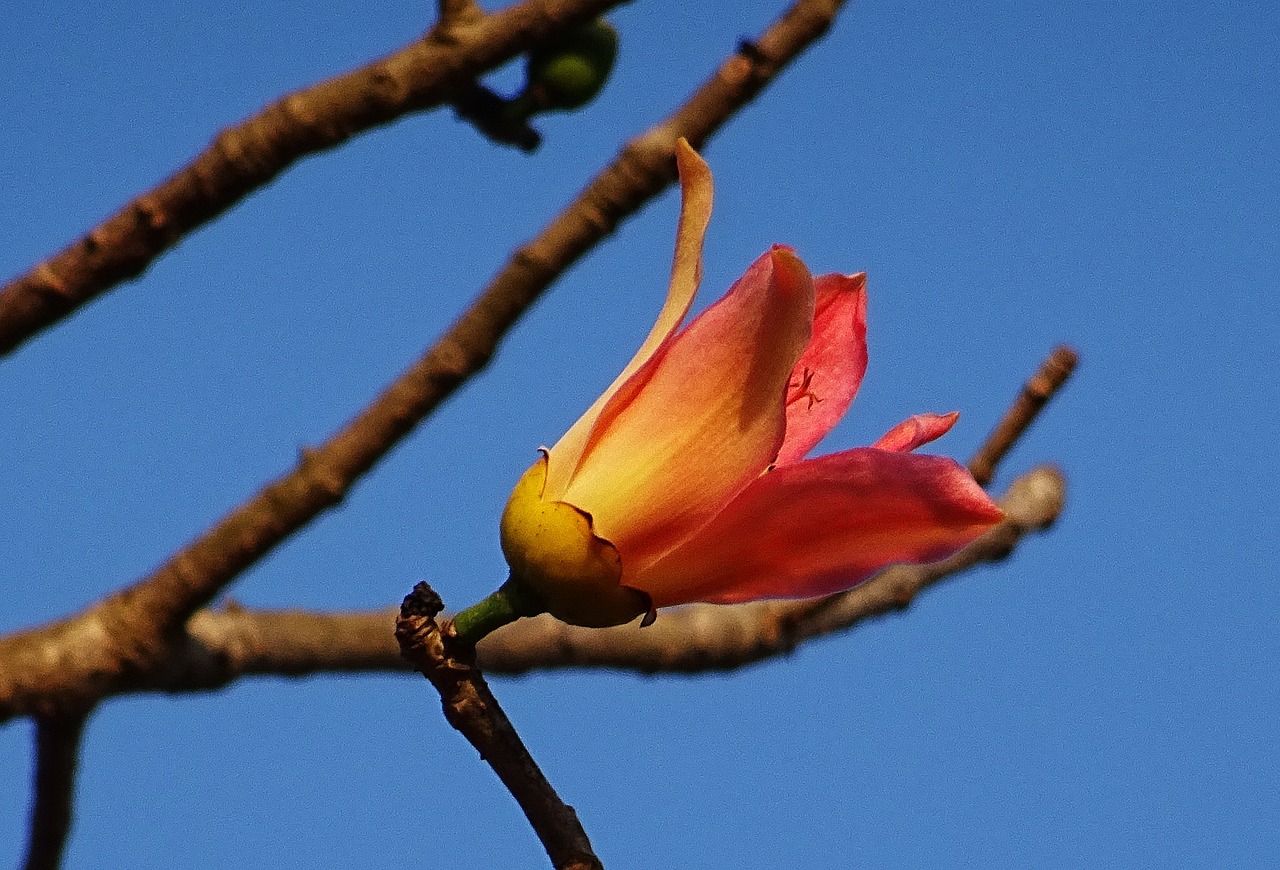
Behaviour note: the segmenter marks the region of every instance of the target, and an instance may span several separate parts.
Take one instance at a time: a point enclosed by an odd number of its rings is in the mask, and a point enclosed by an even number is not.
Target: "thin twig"
[[[438,595],[425,583],[419,583],[403,602],[394,632],[402,653],[439,691],[446,720],[476,748],[518,802],[557,870],[603,870],[573,809],[563,802],[545,777],[489,689],[474,660],[474,648],[455,639],[447,629],[443,631],[435,619],[444,607]]]
[[[28,847],[23,870],[55,870],[59,867],[72,822],[74,792],[79,752],[86,716],[78,712],[38,717],[35,721],[35,756],[33,799],[30,818]]]
[[[245,121],[222,132],[207,149],[171,177],[134,200],[77,241],[0,289],[0,356],[9,353],[31,337],[119,283],[139,276],[154,260],[195,229],[218,216],[302,158],[343,143],[351,137],[410,114],[450,103],[456,90],[543,40],[599,15],[621,0],[529,0],[492,15],[477,15],[478,7],[462,0],[442,0],[443,26],[379,61],[285,96]]]
[[[993,480],[996,467],[1022,436],[1048,402],[1065,385],[1078,363],[1077,353],[1068,346],[1060,345],[1053,350],[1036,373],[1027,381],[1019,395],[1004,416],[969,462],[968,467],[979,484],[985,487]]]

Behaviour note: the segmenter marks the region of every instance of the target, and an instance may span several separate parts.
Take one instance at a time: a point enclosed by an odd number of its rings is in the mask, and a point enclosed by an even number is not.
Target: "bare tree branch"
[[[456,639],[449,628],[442,630],[435,620],[443,608],[440,598],[426,583],[420,582],[403,602],[394,633],[402,653],[439,691],[446,720],[469,740],[516,799],[557,870],[603,870],[573,809],[561,800],[528,751],[475,666],[475,648]]]
[[[985,486],[991,482],[997,465],[1020,438],[1049,401],[1066,382],[1074,371],[1078,361],[1077,353],[1068,346],[1060,345],[1053,350],[1033,377],[1028,380],[1014,403],[969,463],[970,471],[979,484]]]
[[[409,114],[447,104],[478,75],[505,62],[549,36],[597,16],[621,0],[529,0],[492,15],[482,15],[473,2],[441,0],[442,22],[423,38],[370,65],[284,96],[247,120],[222,132],[193,162],[113,215],[79,240],[0,289],[0,356],[11,352],[29,338],[122,281],[137,277],[157,258],[193,230],[218,216],[302,158],[335,146],[356,135]]]
[[[325,510],[339,503],[353,484],[462,383],[486,365],[504,335],[560,274],[675,179],[673,144],[680,135],[701,143],[753,97],[792,60],[824,32],[842,3],[833,0],[799,0],[750,48],[743,46],[688,101],[664,121],[636,139],[536,239],[517,251],[473,305],[425,355],[340,431],[318,448],[304,449],[296,470],[268,485],[151,574],[75,617],[0,640],[0,719],[40,711],[59,686],[81,704],[145,686],[151,673],[164,672],[189,618],[243,571]]]
[[[36,756],[35,760],[33,798],[30,819],[28,847],[23,870],[55,870],[59,866],[72,823],[74,790],[78,756],[86,715],[78,712],[38,717],[35,722]]]

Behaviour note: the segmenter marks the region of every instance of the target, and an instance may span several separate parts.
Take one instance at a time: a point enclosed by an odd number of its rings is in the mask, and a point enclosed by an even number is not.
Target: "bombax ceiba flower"
[[[667,605],[823,595],[854,586],[890,563],[935,561],[968,544],[1002,518],[1002,513],[965,469],[950,459],[911,452],[949,430],[957,414],[912,416],[873,444],[811,459],[804,457],[841,418],[857,391],[866,367],[864,274],[812,276],[793,250],[778,245],[758,259],[723,297],[682,328],[700,280],[702,241],[711,212],[712,181],[708,167],[683,139],[676,149],[683,198],[670,289],[654,327],[628,366],[556,445],[543,453],[517,484],[501,519],[501,542],[515,582],[533,591],[545,609],[567,622],[589,626],[617,625]]]

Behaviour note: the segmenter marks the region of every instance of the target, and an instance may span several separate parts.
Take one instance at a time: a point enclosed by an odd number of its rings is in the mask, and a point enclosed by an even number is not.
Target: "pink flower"
[[[502,541],[515,580],[533,588],[553,614],[580,625],[617,625],[653,608],[697,601],[728,603],[762,598],[819,596],[852,587],[889,563],[932,561],[955,552],[1002,519],[1002,513],[963,467],[949,459],[910,452],[947,432],[957,414],[912,416],[872,445],[811,459],[803,458],[843,415],[856,393],[866,368],[864,275],[813,277],[791,249],[777,245],[753,264],[722,298],[681,329],[700,280],[702,240],[711,212],[712,180],[706,164],[682,139],[676,148],[683,196],[670,290],[656,324],[636,355],[605,393],[523,477],[503,514]]]

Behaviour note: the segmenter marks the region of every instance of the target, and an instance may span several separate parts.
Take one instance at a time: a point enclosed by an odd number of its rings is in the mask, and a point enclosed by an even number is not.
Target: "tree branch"
[[[1065,385],[1079,361],[1076,352],[1068,346],[1060,345],[1053,350],[1033,377],[1027,381],[1018,397],[969,463],[970,471],[981,486],[989,485],[994,476],[995,468],[1026,431],[1048,402]]]
[[[394,633],[402,653],[439,691],[446,720],[469,740],[515,798],[558,870],[603,870],[572,807],[561,800],[528,751],[475,666],[475,649],[457,640],[448,629],[442,630],[435,619],[444,607],[439,597],[426,583],[420,582],[403,602]]]
[[[741,46],[689,100],[664,121],[637,138],[534,240],[517,251],[472,306],[430,350],[339,432],[318,448],[303,450],[296,470],[268,485],[148,576],[75,617],[0,640],[0,721],[42,709],[58,687],[82,703],[147,686],[152,674],[166,672],[174,645],[181,644],[185,622],[237,576],[325,510],[339,503],[353,484],[459,386],[487,364],[505,334],[558,276],[674,180],[673,144],[680,135],[702,143],[828,28],[841,3],[836,0],[799,0],[751,47]]]
[[[154,260],[195,229],[217,217],[303,157],[337,146],[351,137],[409,114],[446,104],[479,74],[502,64],[546,38],[595,17],[621,0],[529,0],[492,15],[481,15],[474,3],[442,0],[442,22],[421,39],[372,64],[284,96],[244,122],[222,132],[207,149],[184,168],[113,215],[76,242],[0,289],[0,355],[8,354],[28,339],[120,282],[139,276]]]
[[[30,819],[28,848],[23,870],[56,870],[59,866],[72,823],[74,790],[79,751],[86,715],[77,712],[36,718],[36,746],[33,797]]]

